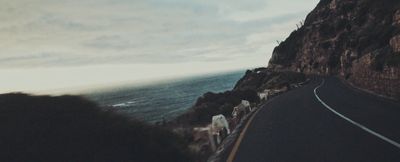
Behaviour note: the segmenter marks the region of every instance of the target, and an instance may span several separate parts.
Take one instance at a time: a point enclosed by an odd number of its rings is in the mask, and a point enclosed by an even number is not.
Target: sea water
[[[139,87],[134,86],[121,88],[122,87],[101,91],[86,94],[86,96],[100,104],[101,106],[110,108],[114,110],[144,121],[152,123],[164,120],[169,120],[182,114],[190,108],[196,101],[196,99],[206,92],[221,92],[232,89],[237,81],[244,75],[245,71],[232,72],[223,74],[200,76],[150,85]]]

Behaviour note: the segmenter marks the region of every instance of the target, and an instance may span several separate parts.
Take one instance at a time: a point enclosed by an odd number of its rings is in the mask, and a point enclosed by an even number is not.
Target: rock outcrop
[[[338,75],[350,80],[356,86],[385,95],[395,98],[399,98],[400,94],[400,90],[397,84],[400,84],[399,76],[400,58],[400,1],[396,0],[384,0],[380,1],[372,0],[321,0],[314,10],[305,18],[304,25],[293,31],[287,39],[279,44],[274,50],[271,60],[269,62],[269,68],[277,70],[287,70],[301,72],[307,74]],[[389,93],[387,89],[391,89]]]

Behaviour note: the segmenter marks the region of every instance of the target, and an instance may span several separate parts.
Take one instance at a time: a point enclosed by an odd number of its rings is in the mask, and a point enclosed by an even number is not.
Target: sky
[[[31,93],[70,92],[74,89],[86,87],[98,87],[126,83],[145,83],[180,77],[213,73],[266,66],[274,48],[278,42],[285,39],[317,4],[319,0],[162,0],[81,0],[77,1],[67,0],[0,0],[0,68],[0,93],[20,91]]]

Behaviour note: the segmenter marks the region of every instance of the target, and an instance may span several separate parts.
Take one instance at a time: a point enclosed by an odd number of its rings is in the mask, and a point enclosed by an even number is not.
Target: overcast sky
[[[263,66],[266,66],[273,49],[277,45],[276,40],[284,40],[296,27],[296,23],[303,19],[317,4],[319,0],[138,0],[0,0],[0,81],[0,93],[14,91],[41,92],[72,87],[77,87],[154,80],[200,74]]]

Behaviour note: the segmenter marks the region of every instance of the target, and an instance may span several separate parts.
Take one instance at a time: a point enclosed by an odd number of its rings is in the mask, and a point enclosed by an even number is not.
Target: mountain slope
[[[400,1],[396,0],[384,0],[380,1],[372,0],[321,0],[315,9],[306,18],[303,26],[293,32],[286,40],[282,42],[274,49],[272,58],[269,62],[269,68],[277,70],[288,70],[312,74],[340,75],[347,79],[357,86],[388,96],[395,97],[399,97],[400,88],[398,84],[400,80]]]

